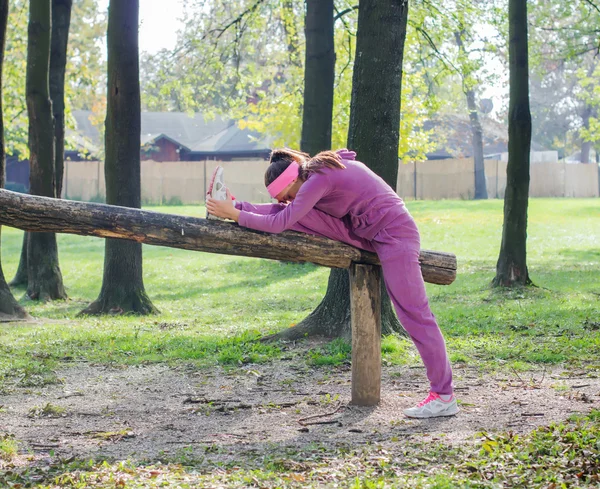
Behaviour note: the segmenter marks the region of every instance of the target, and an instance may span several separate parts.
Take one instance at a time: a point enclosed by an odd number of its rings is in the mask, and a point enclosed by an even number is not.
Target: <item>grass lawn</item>
[[[56,381],[56,367],[78,360],[113,366],[162,363],[204,368],[271,362],[283,356],[281,344],[266,345],[251,340],[290,326],[308,314],[320,300],[326,288],[328,270],[313,266],[144,246],[144,282],[148,294],[161,313],[150,317],[127,317],[79,318],[76,314],[98,296],[102,279],[103,241],[97,238],[62,235],[58,237],[60,266],[70,300],[42,305],[24,299],[22,288],[13,291],[37,322],[33,324],[8,323],[0,327],[0,393],[26,387],[34,389]],[[493,290],[488,286],[494,275],[501,237],[503,201],[409,201],[408,206],[420,227],[423,248],[456,253],[459,265],[457,281],[449,286],[427,285],[431,306],[442,327],[453,363],[473,367],[482,372],[534,370],[553,365],[582,370],[596,376],[600,370],[600,199],[531,199],[529,204],[528,263],[531,278],[537,287],[515,290]],[[561,448],[576,461],[588,447],[598,469],[598,413],[572,420],[518,440],[507,434],[474,451],[445,451],[446,468],[444,474],[430,474],[419,462],[404,475],[383,468],[370,476],[368,468],[358,469],[354,487],[385,487],[411,479],[414,487],[502,487],[502,482],[475,476],[519,458],[547,444]],[[190,485],[190,468],[179,465],[159,469],[172,487],[303,487],[320,485],[307,473],[296,479],[281,475],[285,470],[265,464],[258,472],[219,473]],[[114,474],[133,470],[126,487],[155,487],[142,469],[91,462],[86,471],[98,478],[89,487],[115,487]],[[402,337],[387,337],[382,344],[385,365],[420,365],[412,343]],[[338,341],[305,353],[295,360],[325,367],[349,360],[349,347]],[[2,228],[2,266],[7,279],[12,278],[18,265],[22,232],[8,228]],[[177,214],[204,216],[204,208],[191,206],[148,207],[148,209]],[[82,468],[63,464],[52,468],[61,478]],[[508,481],[524,471],[525,467],[497,470]],[[468,459],[473,476],[456,475],[457,465]],[[542,455],[562,467],[559,454],[552,449]],[[0,456],[4,442],[14,452],[14,444],[0,433]],[[55,487],[88,487],[66,484],[65,480]]]

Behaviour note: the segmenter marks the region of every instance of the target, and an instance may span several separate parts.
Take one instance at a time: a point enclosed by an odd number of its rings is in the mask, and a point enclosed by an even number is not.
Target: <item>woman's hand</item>
[[[344,149],[339,149],[335,151],[342,159],[349,160],[355,160],[356,158],[356,152],[343,148]]]
[[[206,207],[208,212],[214,216],[222,218],[231,219],[238,222],[240,211],[234,207],[234,204],[229,191],[227,188],[227,200],[217,200],[207,197],[206,202]]]

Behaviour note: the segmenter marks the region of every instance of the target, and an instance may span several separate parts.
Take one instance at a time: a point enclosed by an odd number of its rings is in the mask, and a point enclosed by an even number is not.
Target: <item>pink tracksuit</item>
[[[255,205],[244,202],[236,202],[236,206],[240,211],[239,222],[241,226],[272,233],[278,233],[289,230],[324,236],[366,250],[376,252],[379,257],[387,290],[402,325],[414,342],[424,363],[432,391],[442,395],[452,394],[452,373],[442,333],[429,306],[419,263],[420,237],[415,223],[402,201],[388,184],[361,162],[349,160],[342,160],[347,169],[322,168],[318,173],[312,173],[299,190],[294,200],[288,204],[269,204]]]

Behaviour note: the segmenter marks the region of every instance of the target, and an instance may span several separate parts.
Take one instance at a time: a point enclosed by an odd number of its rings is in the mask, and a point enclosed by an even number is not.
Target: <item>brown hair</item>
[[[326,167],[331,168],[344,169],[346,168],[338,154],[332,151],[323,151],[311,158],[309,154],[287,148],[272,150],[270,157],[270,164],[265,173],[265,186],[270,185],[276,178],[280,176],[287,167],[293,162],[298,163],[300,167],[299,176],[305,182],[311,173],[318,173],[321,169]]]

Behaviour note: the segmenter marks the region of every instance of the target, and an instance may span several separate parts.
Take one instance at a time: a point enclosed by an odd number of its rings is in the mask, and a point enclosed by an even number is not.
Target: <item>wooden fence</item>
[[[269,163],[263,160],[245,161],[198,161],[164,162],[142,161],[142,200],[146,203],[181,203],[186,204],[203,202],[211,174],[217,163],[224,167],[226,182],[236,199],[260,203],[270,201],[263,182],[263,174]],[[474,194],[474,182],[473,159],[467,158],[429,161],[416,163],[400,163],[397,186],[398,195],[406,199],[432,200],[445,199],[471,199]],[[597,164],[570,164],[559,163],[531,163],[530,197],[599,197],[599,169]],[[103,163],[95,161],[79,162],[67,161],[65,167],[63,196],[70,199],[89,201],[102,200],[105,194]],[[506,185],[506,162],[495,160],[486,160],[485,165],[488,198],[503,198]]]

